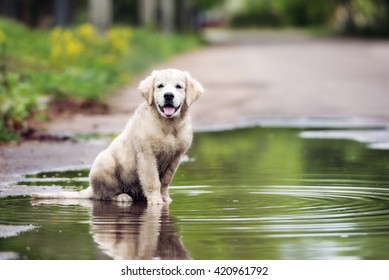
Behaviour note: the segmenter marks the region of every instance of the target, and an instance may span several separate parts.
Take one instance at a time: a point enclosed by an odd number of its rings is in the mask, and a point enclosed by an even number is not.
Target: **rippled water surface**
[[[159,259],[389,259],[389,151],[369,149],[363,144],[347,140],[307,139],[299,137],[301,130],[280,128],[249,128],[222,132],[198,133],[186,160],[181,164],[171,188],[171,195],[174,201],[169,207],[147,207],[142,204],[122,205],[106,202],[80,201],[41,201],[37,203],[26,197],[8,197],[0,199],[0,225],[17,226],[15,235],[0,237],[0,258],[35,259]],[[29,176],[19,184],[29,186],[60,186],[73,189],[80,189],[88,185],[87,178],[88,170],[75,170],[66,172],[46,172]]]

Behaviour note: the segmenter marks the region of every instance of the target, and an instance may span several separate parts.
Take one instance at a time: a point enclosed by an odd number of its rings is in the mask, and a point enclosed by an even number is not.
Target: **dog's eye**
[[[178,89],[182,89],[183,87],[181,85],[177,84],[176,87]]]
[[[159,89],[163,88],[165,86],[162,84],[160,84],[156,87]]]

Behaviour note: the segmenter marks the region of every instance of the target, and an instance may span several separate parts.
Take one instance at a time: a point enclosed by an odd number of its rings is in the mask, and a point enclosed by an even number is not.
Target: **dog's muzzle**
[[[159,106],[160,111],[163,113],[166,118],[172,118],[175,113],[179,108],[181,106],[175,107],[174,104],[174,94],[169,92],[164,94],[164,104],[163,106]]]

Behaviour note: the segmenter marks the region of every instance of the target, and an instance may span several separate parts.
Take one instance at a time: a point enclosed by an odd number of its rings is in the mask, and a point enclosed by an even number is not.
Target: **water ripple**
[[[259,190],[251,189],[252,201],[258,200],[256,209],[252,208],[253,203],[243,203],[239,202],[230,211],[229,216],[225,211],[218,211],[216,204],[210,213],[206,211],[196,211],[195,216],[184,214],[179,219],[184,223],[212,223],[214,227],[218,226],[220,230],[231,231],[253,231],[257,236],[276,237],[307,237],[334,236],[343,237],[367,235],[381,235],[389,233],[389,189],[384,187],[324,186],[284,186],[280,185],[263,187]]]

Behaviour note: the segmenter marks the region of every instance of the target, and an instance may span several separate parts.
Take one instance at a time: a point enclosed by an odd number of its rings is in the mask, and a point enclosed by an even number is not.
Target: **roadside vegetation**
[[[250,27],[283,28],[305,28],[317,30],[321,30],[328,34],[344,36],[379,37],[389,37],[389,1],[385,0],[320,0],[316,1],[308,0],[243,0],[240,8],[233,12],[230,23],[233,27],[244,28]]]
[[[13,21],[0,18],[0,142],[18,139],[21,133],[40,121],[45,120],[50,116],[50,111],[59,104],[63,106],[97,107],[104,111],[106,107],[100,106],[106,98],[121,87],[130,82],[132,77],[154,64],[166,59],[174,54],[194,48],[200,45],[199,40],[193,35],[167,35],[140,28],[133,28],[126,26],[114,26],[103,34],[98,33],[91,24],[83,24],[67,28],[56,28],[48,30],[40,29],[31,29],[19,23]]]

